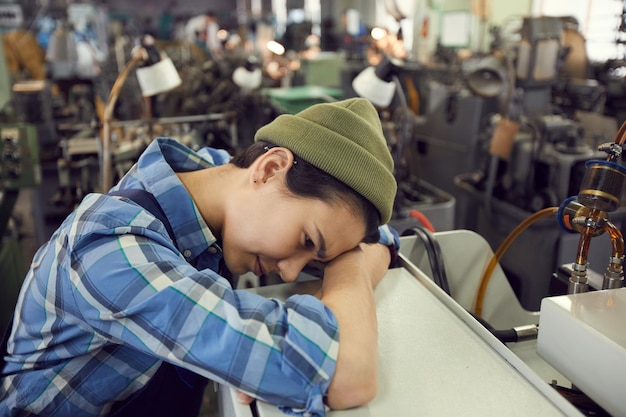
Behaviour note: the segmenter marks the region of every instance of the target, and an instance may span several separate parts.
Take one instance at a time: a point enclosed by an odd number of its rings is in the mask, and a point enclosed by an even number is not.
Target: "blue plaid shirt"
[[[35,256],[19,297],[13,331],[8,346],[9,355],[0,382],[0,416],[25,412],[43,416],[105,416],[113,405],[145,386],[164,360],[218,382],[229,384],[256,397],[282,406],[288,412],[324,416],[323,398],[334,372],[338,349],[338,326],[333,313],[312,295],[296,295],[283,302],[265,298],[244,290],[233,290],[228,281],[217,273],[222,254],[214,236],[175,172],[196,170],[226,163],[231,158],[225,151],[207,148],[197,153],[171,139],[159,138],[152,143],[116,188],[142,188],[155,196],[175,231],[176,246],[161,222],[137,205],[123,198],[99,194],[88,195]],[[397,244],[397,235],[382,227],[381,242]]]

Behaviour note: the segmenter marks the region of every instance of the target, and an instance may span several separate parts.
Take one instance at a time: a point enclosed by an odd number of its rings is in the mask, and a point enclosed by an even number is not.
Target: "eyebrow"
[[[317,253],[317,255],[319,259],[325,259],[327,255],[326,252],[326,245],[325,240],[320,230],[316,226],[318,245],[319,245]]]

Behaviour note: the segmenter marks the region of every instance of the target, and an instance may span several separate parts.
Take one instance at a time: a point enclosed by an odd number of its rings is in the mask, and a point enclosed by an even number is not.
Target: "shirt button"
[[[192,253],[191,250],[186,250],[183,252],[183,256],[186,258],[187,258],[191,257]]]
[[[218,252],[218,249],[214,246],[210,246],[207,250],[209,253],[214,254]]]

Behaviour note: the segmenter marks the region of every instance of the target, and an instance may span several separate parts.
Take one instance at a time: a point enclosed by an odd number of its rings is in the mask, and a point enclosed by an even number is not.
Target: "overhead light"
[[[497,97],[501,95],[505,89],[506,85],[506,70],[498,58],[490,56],[479,61],[475,68],[470,71],[466,78],[467,84],[469,88],[473,93],[486,98]]]
[[[269,40],[266,46],[268,50],[277,55],[282,56],[285,52],[285,47],[281,44],[278,42],[274,40]]]
[[[375,27],[371,30],[370,34],[372,38],[373,39],[377,41],[383,39],[388,33],[386,29],[379,27]]]

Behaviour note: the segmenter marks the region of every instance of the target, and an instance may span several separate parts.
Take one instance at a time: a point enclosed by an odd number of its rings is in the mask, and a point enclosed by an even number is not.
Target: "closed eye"
[[[305,233],[304,240],[304,246],[307,248],[314,248],[315,246],[315,244],[310,237],[306,234]]]

